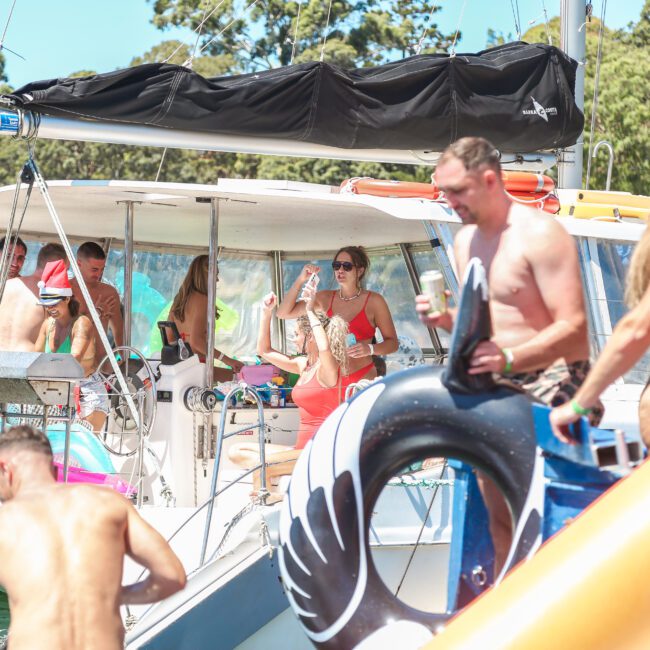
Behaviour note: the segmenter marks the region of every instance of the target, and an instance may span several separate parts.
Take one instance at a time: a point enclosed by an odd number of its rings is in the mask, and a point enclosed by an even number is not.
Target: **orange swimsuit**
[[[303,384],[296,384],[292,390],[292,400],[299,407],[300,423],[295,449],[303,449],[330,413],[338,407],[344,393],[345,388],[338,384],[331,388],[323,387],[318,380],[316,371],[310,379]]]

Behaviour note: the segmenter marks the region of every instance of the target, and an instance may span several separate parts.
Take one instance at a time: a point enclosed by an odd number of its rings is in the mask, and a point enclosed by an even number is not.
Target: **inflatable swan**
[[[377,647],[397,633],[400,647],[416,647],[431,637],[448,616],[419,611],[398,600],[385,585],[375,567],[370,553],[368,533],[373,507],[387,481],[406,466],[425,457],[442,456],[462,460],[488,473],[501,489],[513,515],[516,531],[504,572],[536,550],[541,540],[538,500],[530,488],[540,467],[536,444],[530,398],[516,390],[495,384],[491,375],[469,376],[465,362],[479,340],[491,337],[485,271],[476,258],[468,265],[447,367],[427,366],[400,372],[375,383],[334,411],[299,457],[281,513],[279,563],[287,596],[308,637],[317,647],[330,649]]]

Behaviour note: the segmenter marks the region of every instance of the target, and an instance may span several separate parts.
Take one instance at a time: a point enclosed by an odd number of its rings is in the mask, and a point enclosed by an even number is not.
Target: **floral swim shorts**
[[[543,370],[532,371],[505,376],[502,378],[519,387],[532,396],[550,406],[558,406],[573,399],[578,389],[584,381],[590,369],[590,362],[586,360],[569,363],[557,362]],[[600,400],[588,416],[591,425],[597,426],[603,417],[604,408]]]

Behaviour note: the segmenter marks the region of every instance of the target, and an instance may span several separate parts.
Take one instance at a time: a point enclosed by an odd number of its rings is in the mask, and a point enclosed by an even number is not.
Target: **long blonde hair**
[[[636,246],[631,259],[626,281],[625,300],[629,308],[633,308],[640,302],[650,283],[650,227],[647,226],[640,240]]]
[[[322,325],[328,339],[330,350],[337,362],[343,375],[347,375],[348,371],[348,359],[346,342],[346,338],[348,331],[348,323],[341,317],[337,315],[329,317],[321,310],[314,312]],[[298,329],[305,335],[309,335],[313,332],[307,316],[303,315],[297,318]]]
[[[170,314],[180,321],[185,321],[185,312],[189,298],[193,292],[205,295],[208,295],[208,278],[209,260],[208,255],[204,254],[195,257],[191,264],[179,290],[173,300],[170,310]],[[215,308],[215,318],[219,318],[219,311]]]

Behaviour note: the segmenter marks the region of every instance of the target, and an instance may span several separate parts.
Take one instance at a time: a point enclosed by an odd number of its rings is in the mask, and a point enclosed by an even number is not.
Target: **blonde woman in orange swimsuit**
[[[295,341],[301,353],[296,357],[290,357],[272,348],[270,332],[272,314],[277,302],[276,296],[271,294],[265,298],[262,309],[257,352],[266,361],[285,371],[301,375],[292,391],[292,398],[299,410],[300,424],[295,447],[270,444],[265,445],[266,460],[268,464],[267,477],[270,486],[271,478],[290,474],[301,451],[312,438],[322,423],[343,400],[345,391],[342,379],[347,370],[348,359],[345,342],[347,333],[347,325],[343,319],[337,316],[329,317],[322,311],[314,311],[315,299],[315,290],[307,288],[305,292],[306,304],[306,314],[299,317],[296,325]],[[259,463],[259,445],[254,443],[244,443],[230,447],[229,458],[237,464],[250,468]],[[257,472],[254,479],[255,494],[259,486],[259,475]],[[274,493],[272,500],[277,500],[281,496]]]
[[[398,340],[390,310],[383,296],[378,293],[363,288],[363,283],[370,265],[369,259],[364,249],[357,246],[348,246],[340,249],[334,257],[332,264],[338,288],[333,290],[323,290],[316,293],[315,309],[321,309],[329,317],[337,315],[347,321],[349,332],[355,336],[357,342],[348,348],[349,371],[344,380],[344,385],[355,383],[362,379],[372,379],[376,377],[376,370],[372,360],[373,355],[386,355],[396,351],[398,347]],[[307,263],[287,293],[277,312],[278,317],[284,319],[294,319],[305,313],[305,302],[297,299],[302,288],[312,274],[320,272],[320,267]],[[381,343],[373,343],[377,329],[383,339]]]

